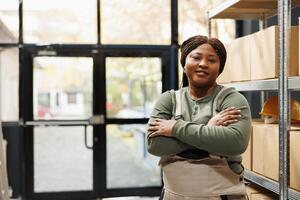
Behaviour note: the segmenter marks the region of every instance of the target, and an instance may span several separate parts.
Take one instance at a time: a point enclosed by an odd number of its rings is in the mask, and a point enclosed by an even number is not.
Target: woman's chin
[[[207,80],[203,79],[199,80],[200,79],[193,81],[192,84],[193,85],[196,87],[207,87],[214,86],[216,82],[216,81]]]

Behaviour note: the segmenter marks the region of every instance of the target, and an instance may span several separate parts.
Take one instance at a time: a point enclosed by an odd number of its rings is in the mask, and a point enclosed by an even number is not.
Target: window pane
[[[171,29],[170,0],[159,0],[161,1],[153,0],[101,0],[101,37],[102,43],[107,44],[171,44]]]
[[[193,0],[189,1],[183,0],[178,0],[178,13],[179,23],[178,27],[179,35],[179,42],[180,44],[189,37],[200,34],[203,35],[208,35],[207,20],[206,12],[210,9],[219,4],[225,2],[220,0]],[[217,37],[219,39],[224,43],[228,43],[235,38],[235,20],[226,19],[226,20],[221,19],[215,20],[215,19],[211,21],[211,32],[213,37]]]
[[[107,188],[121,188],[136,187],[157,186],[161,186],[161,171],[158,165],[158,157],[153,156],[147,153],[146,137],[145,135],[146,125],[133,124],[135,125],[108,125],[107,128]]]
[[[84,140],[84,127],[34,127],[34,191],[37,192],[71,191],[84,190],[93,190],[93,152],[85,147]],[[92,128],[88,126],[87,133],[89,142],[92,143]]]
[[[140,58],[108,57],[106,59],[106,68],[107,114],[109,118],[148,118],[153,108],[156,98],[162,92],[161,69],[161,58],[148,58],[144,57]]]
[[[92,87],[93,59],[91,58],[65,57],[34,57],[34,119],[85,119],[92,116]]]
[[[0,111],[1,111],[0,115],[2,121],[18,121],[19,117],[18,118],[19,112],[19,52],[17,48],[9,48],[5,49],[0,49]]]
[[[23,8],[24,12],[24,41],[28,43],[38,43],[42,42],[53,43],[97,43],[97,6],[96,0],[74,0],[70,1],[54,0],[46,0],[42,1],[38,0],[25,0]]]
[[[0,3],[0,43],[17,43],[18,41],[18,34],[19,28],[18,30],[19,25],[18,14],[19,1],[17,0],[1,0]]]

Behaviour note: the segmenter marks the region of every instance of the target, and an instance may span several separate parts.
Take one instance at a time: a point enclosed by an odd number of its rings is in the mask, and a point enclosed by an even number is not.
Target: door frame
[[[162,63],[161,67],[162,79],[162,92],[168,89],[172,88],[172,80],[170,77],[171,73],[170,56],[170,46],[161,46],[153,48],[152,46],[139,46],[137,45],[133,46],[109,45],[107,46],[103,46],[100,56],[101,64],[105,70],[106,66],[105,61],[106,57],[136,57],[134,58],[142,57],[146,57],[150,58],[153,57],[157,57],[161,58]],[[106,188],[106,181],[105,179],[104,188],[104,196],[100,197],[109,197],[132,196],[159,196],[161,191],[161,187],[136,187],[126,188],[110,189]],[[107,114],[105,110],[105,125],[118,124],[146,124],[150,118],[106,118]],[[103,151],[106,157],[106,133],[105,136],[105,149]],[[105,166],[101,169],[106,172],[106,161]],[[105,96],[106,94],[106,80],[104,84],[105,86]]]
[[[20,123],[23,124],[24,138],[23,193],[26,199],[92,199],[109,197],[130,196],[158,196],[162,187],[125,188],[115,189],[106,189],[106,125],[113,124],[147,124],[148,118],[138,119],[106,119],[106,90],[105,67],[105,57],[160,57],[162,61],[162,92],[172,88],[177,88],[178,83],[177,70],[177,63],[171,63],[175,56],[177,59],[177,48],[170,46],[125,45],[104,45],[100,46],[96,45],[47,45],[43,46],[27,45],[21,46],[21,53],[22,64],[20,72]],[[104,124],[93,124],[93,187],[92,191],[49,192],[37,193],[34,192],[34,183],[33,177],[34,173],[33,164],[34,160],[33,139],[33,126],[27,124],[33,120],[33,58],[37,56],[70,57],[92,57],[94,61],[93,71],[93,115],[104,115]],[[95,102],[99,102],[97,105]]]
[[[99,77],[95,79],[95,72],[98,68],[97,49],[87,45],[76,46],[75,49],[73,45],[65,46],[56,45],[46,46],[24,45],[21,52],[22,65],[20,72],[20,121],[23,126],[24,136],[24,175],[23,188],[25,199],[86,199],[97,198],[95,183],[92,191],[73,191],[51,192],[34,192],[34,153],[33,130],[35,125],[40,123],[45,124],[52,122],[55,124],[59,124],[63,121],[64,126],[68,126],[68,122],[72,126],[85,126],[81,124],[90,124],[85,120],[33,120],[33,61],[34,57],[48,56],[49,57],[88,57],[93,58],[93,102],[99,102],[99,96],[95,95],[94,92],[98,86],[96,82]],[[97,124],[93,126],[93,132],[98,132],[104,129],[104,125]],[[95,104],[93,104],[93,116],[96,110],[99,114],[104,112],[100,104],[95,110]],[[93,153],[93,161],[95,157],[95,153]],[[93,174],[96,168],[93,167]],[[95,173],[92,178],[95,179]]]

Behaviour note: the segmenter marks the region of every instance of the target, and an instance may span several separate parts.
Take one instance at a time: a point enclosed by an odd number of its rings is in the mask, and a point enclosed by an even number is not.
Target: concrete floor
[[[121,197],[117,198],[106,198],[102,200],[158,200],[159,197]]]
[[[101,200],[158,200],[159,197],[120,197],[116,198],[105,198]],[[13,200],[21,200],[21,198],[16,198],[18,199],[10,199]]]

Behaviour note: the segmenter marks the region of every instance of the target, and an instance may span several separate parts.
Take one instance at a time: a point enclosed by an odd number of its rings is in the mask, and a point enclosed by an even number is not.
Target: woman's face
[[[219,74],[220,62],[220,60],[217,54],[213,48],[210,44],[202,44],[188,54],[186,58],[186,63],[184,67],[184,71],[186,74],[188,78],[189,84],[194,86],[195,87],[208,87],[213,86]]]

